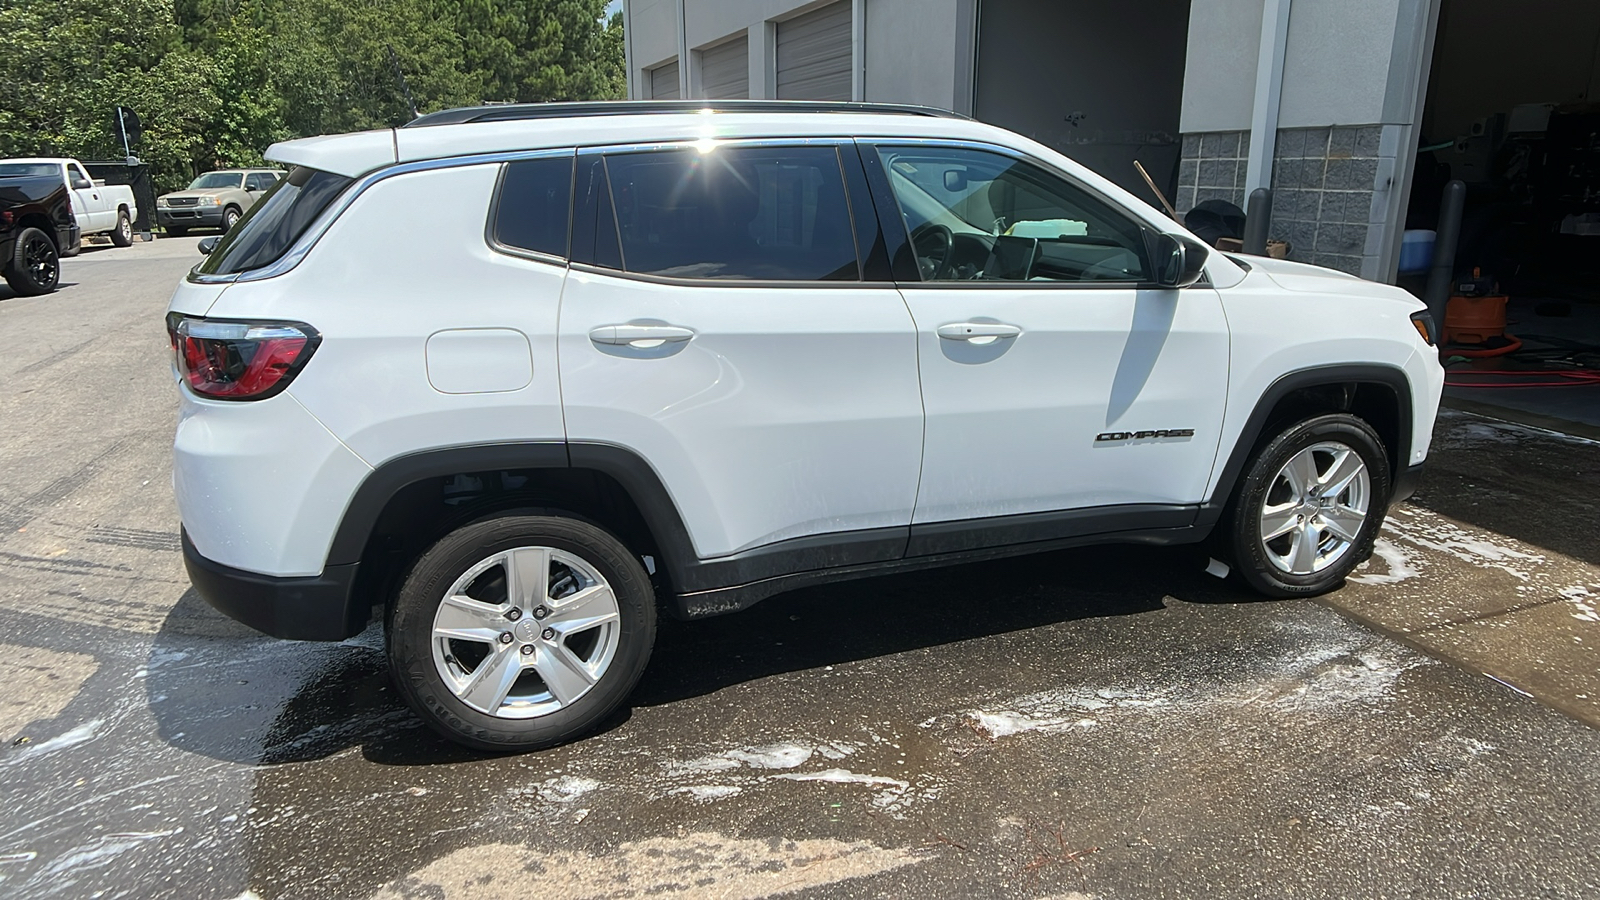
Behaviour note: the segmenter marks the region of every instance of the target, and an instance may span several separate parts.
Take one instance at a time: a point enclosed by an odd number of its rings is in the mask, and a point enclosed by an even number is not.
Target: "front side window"
[[[1149,280],[1149,262],[1141,225],[1090,193],[1035,165],[997,153],[963,148],[921,147],[879,147],[879,153],[907,229],[923,281],[1143,282]]]
[[[722,146],[706,150],[689,149],[608,155],[606,165],[626,272],[684,278],[807,281],[861,279],[857,251],[838,153],[834,147],[779,148]]]
[[[263,267],[279,259],[320,215],[354,180],[349,177],[297,166],[285,178],[274,185],[221,240],[196,270],[203,274],[235,274]]]
[[[493,232],[495,240],[504,246],[565,258],[567,254],[574,166],[574,156],[570,155],[525,160],[508,163],[505,168],[496,205]]]

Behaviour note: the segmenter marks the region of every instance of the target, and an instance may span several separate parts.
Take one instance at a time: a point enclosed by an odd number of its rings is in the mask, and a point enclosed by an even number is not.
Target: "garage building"
[[[1593,293],[1600,252],[1600,119],[1590,101],[1599,87],[1600,3],[1587,0],[971,0],[626,0],[629,88],[631,97],[832,99],[927,104],[1002,125],[1051,145],[1153,202],[1132,163],[1140,160],[1181,213],[1210,198],[1243,206],[1254,187],[1274,188],[1271,237],[1289,242],[1292,257],[1377,280],[1396,281],[1404,229],[1434,227],[1443,182],[1458,177],[1470,188],[1460,258],[1548,295]]]

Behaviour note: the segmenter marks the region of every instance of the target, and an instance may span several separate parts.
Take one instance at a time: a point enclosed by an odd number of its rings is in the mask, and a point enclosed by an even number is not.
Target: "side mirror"
[[[1152,255],[1155,283],[1164,288],[1185,288],[1198,282],[1203,275],[1205,264],[1209,256],[1209,248],[1198,241],[1185,236],[1162,233],[1155,237]]]
[[[81,190],[90,189],[94,186],[91,180],[79,177],[73,177],[70,183],[72,188],[76,190]]]
[[[202,239],[197,245],[200,253],[203,255],[209,255],[221,239],[217,236],[212,236]]]
[[[964,169],[948,169],[943,174],[943,183],[946,190],[953,192],[960,192],[966,190],[969,184],[967,173]]]

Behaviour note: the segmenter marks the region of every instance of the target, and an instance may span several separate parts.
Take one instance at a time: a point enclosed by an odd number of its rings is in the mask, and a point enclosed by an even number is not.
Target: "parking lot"
[[[1343,590],[1319,601],[1267,602],[1206,574],[1194,549],[1097,548],[800,590],[764,602],[747,613],[694,623],[664,621],[653,660],[627,710],[593,738],[548,752],[510,757],[475,756],[434,737],[401,704],[388,684],[379,626],[339,645],[267,640],[211,610],[190,591],[180,558],[169,454],[176,403],[161,315],[173,285],[196,260],[195,239],[166,239],[64,260],[60,292],[27,300],[0,293],[0,645],[13,664],[0,692],[0,893],[8,897],[822,897],[1591,897],[1600,895],[1600,542],[1600,444],[1454,411],[1444,412],[1418,497],[1396,509],[1375,557]]]

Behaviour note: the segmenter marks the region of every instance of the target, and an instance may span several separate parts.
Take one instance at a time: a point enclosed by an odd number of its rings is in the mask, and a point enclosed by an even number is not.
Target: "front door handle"
[[[593,343],[607,345],[628,345],[643,348],[658,346],[667,343],[677,343],[689,341],[696,335],[692,329],[668,325],[642,325],[622,324],[601,326],[589,331],[589,337]]]
[[[971,341],[987,343],[997,339],[1017,337],[1023,331],[1020,327],[1001,323],[985,322],[959,322],[940,326],[935,331],[941,339]]]

